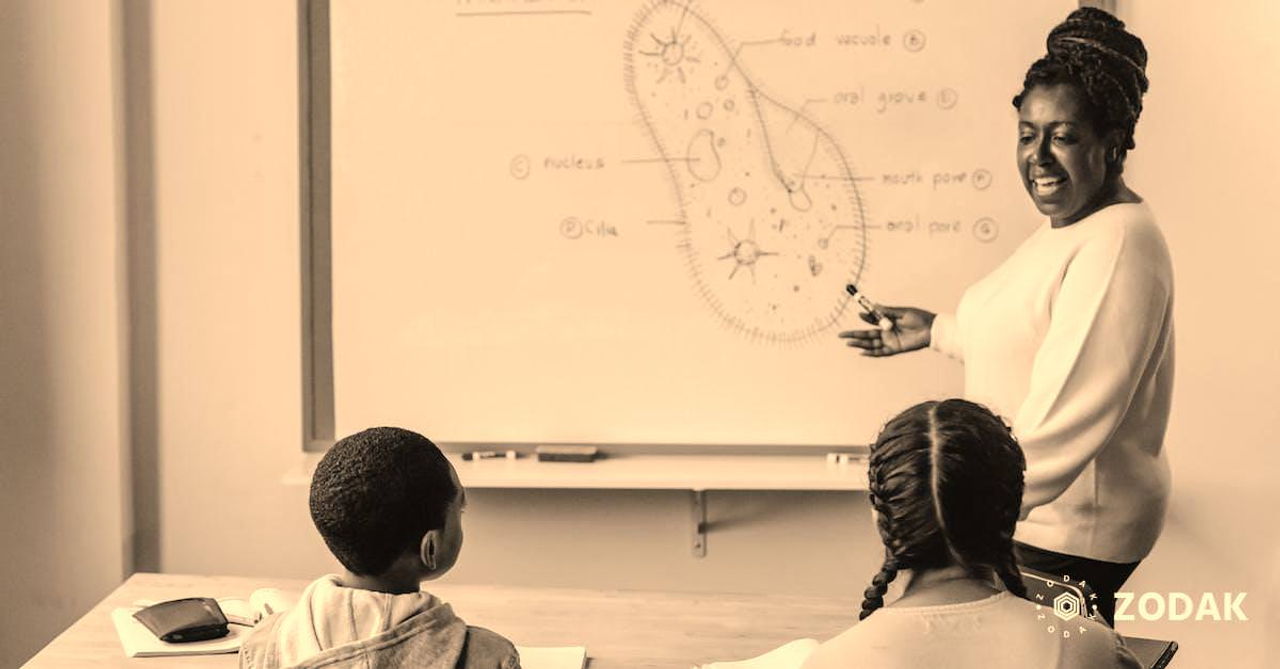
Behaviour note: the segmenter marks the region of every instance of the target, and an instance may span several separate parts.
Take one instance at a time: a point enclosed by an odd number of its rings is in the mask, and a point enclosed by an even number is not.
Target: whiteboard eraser
[[[593,446],[536,446],[535,451],[538,461],[563,462],[592,462],[599,456],[598,448]]]

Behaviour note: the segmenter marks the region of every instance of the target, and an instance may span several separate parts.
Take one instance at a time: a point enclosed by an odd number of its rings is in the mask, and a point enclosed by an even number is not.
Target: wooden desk
[[[493,629],[519,645],[536,646],[586,645],[591,669],[688,669],[692,664],[753,656],[800,637],[829,638],[856,621],[858,602],[819,598],[685,594],[431,584],[430,591],[450,602],[467,623]],[[27,666],[32,668],[59,667],[147,667],[237,667],[238,655],[225,655],[126,659],[110,619],[110,611],[140,599],[163,600],[192,596],[244,597],[259,587],[276,587],[299,595],[308,582],[274,579],[135,574],[36,655]]]
[[[827,639],[855,623],[861,600],[772,596],[609,591],[458,585],[433,583],[429,589],[452,604],[456,612],[470,624],[491,628],[519,645],[538,646],[586,645],[591,669],[688,669],[692,664],[751,657],[800,637]],[[236,654],[204,656],[129,659],[124,656],[110,618],[110,611],[140,599],[163,600],[192,596],[245,597],[259,587],[277,587],[296,595],[307,585],[306,581],[257,578],[135,574],[42,650],[25,666],[37,669],[48,667],[147,667],[237,667]],[[1142,657],[1150,667],[1152,658]]]

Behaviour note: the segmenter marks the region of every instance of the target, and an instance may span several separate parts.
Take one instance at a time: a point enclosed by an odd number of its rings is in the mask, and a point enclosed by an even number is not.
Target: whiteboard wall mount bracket
[[[693,534],[692,539],[692,553],[695,558],[702,558],[706,556],[706,533],[707,527],[705,490],[691,490],[691,505]]]

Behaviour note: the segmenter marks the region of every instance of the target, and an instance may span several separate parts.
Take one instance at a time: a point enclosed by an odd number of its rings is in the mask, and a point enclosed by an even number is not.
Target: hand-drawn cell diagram
[[[847,161],[833,137],[806,116],[799,107],[788,106],[765,94],[739,61],[739,53],[698,9],[678,0],[650,0],[635,16],[624,43],[624,84],[669,174],[680,208],[679,243],[697,291],[723,322],[751,338],[777,343],[803,342],[834,326],[849,304],[843,285],[858,282],[865,264],[866,230],[863,204]]]

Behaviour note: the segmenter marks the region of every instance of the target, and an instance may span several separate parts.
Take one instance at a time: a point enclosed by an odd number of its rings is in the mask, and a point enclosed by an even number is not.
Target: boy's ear
[[[419,556],[422,563],[429,571],[435,571],[437,567],[437,556],[440,551],[442,538],[440,530],[431,530],[424,534],[420,544],[420,552]]]

